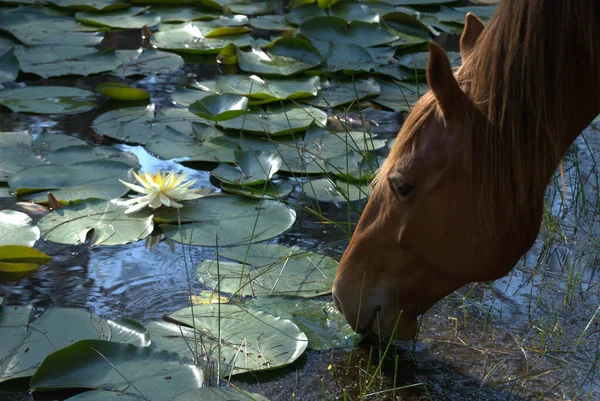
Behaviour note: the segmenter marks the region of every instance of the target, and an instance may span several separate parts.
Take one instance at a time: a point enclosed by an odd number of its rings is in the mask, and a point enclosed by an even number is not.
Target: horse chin
[[[411,318],[402,317],[396,326],[396,320],[389,320],[382,322],[378,325],[376,320],[373,324],[370,335],[384,341],[395,340],[412,340],[416,337],[418,330],[418,323],[416,317],[409,317]]]

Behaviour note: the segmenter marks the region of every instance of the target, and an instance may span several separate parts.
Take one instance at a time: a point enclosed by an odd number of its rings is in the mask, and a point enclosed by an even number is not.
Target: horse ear
[[[461,57],[463,61],[470,55],[477,40],[484,28],[484,24],[474,13],[468,12],[466,16],[464,29],[460,38],[460,51]]]
[[[464,106],[465,96],[454,76],[449,59],[441,46],[434,42],[430,42],[429,45],[430,54],[427,66],[427,80],[429,86],[437,100],[439,105],[446,120],[456,119],[460,119],[464,117]]]

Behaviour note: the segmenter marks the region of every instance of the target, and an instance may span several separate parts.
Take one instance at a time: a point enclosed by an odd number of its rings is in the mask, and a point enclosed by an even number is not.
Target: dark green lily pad
[[[185,24],[173,24],[177,27],[169,27],[159,31],[152,35],[151,42],[157,48],[189,53],[208,54],[216,54],[223,48],[229,44],[233,43],[238,46],[250,46],[251,36],[245,33],[239,34],[227,34],[215,36],[210,36],[211,32],[224,33],[229,32],[224,28],[212,28],[212,31],[201,29],[194,22],[190,22]]]
[[[263,50],[255,48],[248,52],[238,49],[239,66],[242,70],[254,73],[289,76],[304,71],[319,65],[322,61],[322,54],[311,43],[305,40],[296,38],[281,38],[267,45]]]
[[[95,105],[95,97],[93,93],[82,89],[68,87],[50,86],[32,86],[23,88],[0,90],[0,103],[15,112],[19,112],[43,114],[70,114],[79,113],[91,110]]]
[[[399,57],[400,64],[407,68],[412,70],[425,71],[429,57],[429,52],[422,52],[418,53],[412,53],[404,55]],[[456,52],[447,52],[448,57],[453,67],[457,67],[461,65],[462,62],[460,57],[460,53]]]
[[[160,16],[152,12],[148,12],[146,7],[130,7],[129,9],[107,12],[96,12],[82,11],[75,14],[75,18],[79,21],[91,25],[105,26],[107,27],[125,29],[134,29],[141,28],[145,25],[149,27],[157,25],[161,22]]]
[[[90,389],[110,389],[110,391],[125,394],[133,394],[148,399],[170,399],[191,389],[203,386],[203,373],[201,369],[179,355],[165,351],[158,351],[151,348],[100,340],[82,340],[58,351],[47,357],[31,380],[31,388],[36,391],[79,388]]]
[[[50,153],[63,148],[73,146],[88,146],[85,141],[73,136],[61,134],[53,133],[49,133],[45,131],[39,134],[32,144],[34,150],[41,153],[45,152]]]
[[[199,279],[207,286],[217,291],[257,297],[274,295],[300,297],[308,298],[330,294],[338,263],[329,257],[299,248],[276,244],[252,244],[249,249],[247,245],[221,250],[218,255],[241,262],[246,261],[246,265],[220,261],[217,275],[217,264],[215,260],[203,261],[198,268]]]
[[[250,19],[250,25],[257,29],[277,31],[284,31],[296,29],[292,25],[288,24],[284,15],[266,15],[264,16],[260,16]]]
[[[260,185],[272,178],[274,174],[278,171],[282,163],[281,158],[271,153],[260,151],[245,151],[235,150],[235,159],[236,167],[221,163],[218,167],[211,171],[211,175],[223,182],[236,185]]]
[[[238,185],[222,183],[220,185],[223,191],[255,199],[282,199],[288,196],[294,189],[294,185],[287,181],[274,183],[269,181],[266,185],[248,186],[250,185]]]
[[[31,47],[15,46],[15,52],[16,56],[19,60],[21,70],[38,75],[44,78],[67,75],[77,75],[86,76],[102,72],[112,71],[122,64],[119,58],[111,51],[97,51],[96,49],[84,46],[43,45]]]
[[[310,180],[303,184],[302,188],[304,192],[308,197],[321,202],[338,204],[341,203],[352,202],[367,199],[371,192],[372,188],[368,184],[361,185],[357,185],[346,181],[327,178],[320,178],[322,179]]]
[[[245,1],[241,1],[228,5],[228,8],[234,13],[242,14],[247,15],[262,15],[272,13],[275,11],[276,5],[273,1],[268,0],[264,1],[251,1],[247,0]]]
[[[65,8],[73,10],[94,11],[106,11],[104,12],[126,8],[127,8],[131,5],[121,0],[50,0],[49,3],[59,7]]]
[[[302,5],[293,9],[285,15],[287,21],[291,24],[298,26],[305,20],[315,17],[322,16],[327,16],[327,13],[323,9],[319,8],[316,1],[311,3]]]
[[[238,141],[225,135],[215,127],[197,123],[193,127],[194,133],[190,134],[186,134],[167,126],[163,133],[155,135],[146,142],[145,147],[149,152],[163,159],[176,159],[176,161],[187,162],[195,161],[206,162],[216,162],[233,163],[235,159],[234,151],[239,148]]]
[[[0,245],[22,245],[32,247],[40,237],[40,229],[35,225],[30,217],[24,213],[12,210],[0,210]]]
[[[299,299],[275,297],[250,298],[244,303],[254,309],[260,310],[292,321],[308,336],[308,349],[323,350],[342,347],[347,348],[353,346],[358,336],[347,323],[343,315],[335,307],[332,301],[326,301],[319,299]]]
[[[359,181],[363,183],[369,181],[373,178],[382,164],[385,158],[362,154],[351,149],[346,155],[340,155],[327,159],[326,167],[331,174],[349,181]]]
[[[265,134],[273,136],[289,135],[295,132],[306,130],[308,126],[314,123],[321,126],[325,125],[327,117],[326,113],[316,108],[309,106],[298,106],[294,105],[280,106],[274,106],[268,105],[265,109],[257,107],[252,107],[247,114],[230,120],[218,122],[218,125],[225,128],[260,134]]]
[[[353,44],[335,44],[330,41],[326,55],[325,70],[331,72],[343,71],[347,73],[356,72],[368,72],[372,70],[377,66],[371,54],[367,49],[359,45]]]
[[[414,105],[422,95],[424,95],[428,89],[426,85],[420,85],[419,87],[405,83],[400,84],[381,80],[376,80],[381,90],[379,96],[370,100],[373,102],[396,111],[410,111]]]
[[[189,109],[190,112],[208,120],[217,121],[221,121],[233,119],[246,113],[248,105],[248,97],[232,94],[216,94],[207,96],[190,104]]]
[[[342,105],[354,102],[358,102],[366,97],[378,95],[380,92],[379,84],[372,78],[360,79],[352,82],[344,81],[327,81],[323,83],[318,95],[315,99],[306,100],[305,102],[314,106],[332,108]]]
[[[417,18],[410,14],[398,11],[394,11],[386,14],[380,18],[382,25],[399,37],[399,41],[394,42],[395,45],[401,45],[405,46],[411,44],[416,44],[423,43],[429,40],[431,36],[430,32],[427,26]]]
[[[146,49],[141,54],[136,50],[117,50],[115,53],[122,63],[112,74],[117,76],[126,77],[138,75],[148,75],[165,74],[173,71],[184,65],[184,60],[177,54],[150,49]]]
[[[202,343],[206,345],[203,357],[217,365],[214,358],[221,357],[220,370],[220,375],[225,376],[260,370],[268,370],[288,365],[298,358],[305,350],[308,342],[305,334],[292,322],[258,311],[247,310],[237,305],[220,304],[222,305],[199,305],[192,308],[185,308],[169,315],[168,318],[195,328],[199,333]]]
[[[226,246],[261,241],[275,237],[288,230],[293,224],[295,220],[295,212],[284,204],[276,201],[268,200],[259,201],[235,196],[208,196],[189,202],[182,208],[177,210],[169,209],[158,210],[155,214],[155,218],[161,221],[177,222],[180,216],[182,222],[194,222],[179,226],[175,224],[160,224],[163,230],[168,238],[187,245],[214,246],[218,235],[218,246]]]
[[[137,241],[146,237],[153,231],[152,215],[147,210],[128,215],[124,213],[128,206],[124,206],[118,201],[88,200],[66,205],[42,218],[38,224],[42,238],[54,242],[75,245],[85,243],[92,245],[119,245]]]
[[[222,93],[233,93],[250,97],[250,104],[259,104],[290,99],[297,99],[316,96],[317,90],[320,86],[320,80],[318,76],[302,78],[275,78],[277,77],[262,78],[255,75],[250,76],[242,75],[219,75],[216,80],[216,84]]]
[[[152,10],[160,16],[163,23],[168,22],[172,23],[175,22],[187,22],[195,20],[212,20],[220,16],[220,12],[209,10],[205,8],[188,7],[172,6],[174,7],[166,6],[152,6]],[[172,2],[165,2],[166,4]]]
[[[41,203],[47,202],[46,192],[50,191],[60,200],[68,201],[93,198],[102,199],[112,199],[125,195],[129,190],[117,180],[121,179],[128,182],[134,182],[131,166],[125,163],[109,160],[83,162],[66,166],[54,164],[46,164],[22,170],[14,174],[8,181],[10,187],[15,191],[18,196],[25,196],[26,199]],[[43,190],[43,194],[35,194]]]
[[[38,369],[46,357],[58,350],[82,339],[101,339],[115,341],[115,343],[124,342],[147,347],[151,343],[144,327],[135,322],[126,319],[113,321],[102,319],[86,311],[59,307],[50,307],[29,326],[20,331],[21,341],[7,356],[4,363],[0,364],[0,382],[12,381],[29,377],[40,371]],[[4,327],[0,326],[0,331],[5,331]],[[5,312],[7,308],[3,308],[0,313]],[[2,338],[6,337],[2,332]],[[25,325],[26,321],[21,324]]]
[[[13,147],[0,147],[0,182],[7,182],[11,176],[19,171],[29,167],[40,165],[45,163],[44,159],[31,149],[26,147],[17,146]]]
[[[0,50],[0,84],[13,81],[17,78],[19,71],[19,62],[15,55],[12,49],[2,54]]]

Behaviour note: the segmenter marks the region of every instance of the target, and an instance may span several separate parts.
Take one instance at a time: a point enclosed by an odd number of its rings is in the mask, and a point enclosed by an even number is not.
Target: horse
[[[469,13],[460,40],[461,66],[454,72],[445,52],[436,42],[430,42],[426,73],[429,91],[422,96],[407,116],[388,157],[375,178],[371,194],[338,267],[332,290],[334,303],[355,332],[402,340],[414,339],[418,331],[417,318],[441,299],[468,283],[491,281],[505,276],[533,244],[541,228],[544,192],[549,181],[570,145],[600,112],[600,0],[503,0],[486,26],[475,16]]]

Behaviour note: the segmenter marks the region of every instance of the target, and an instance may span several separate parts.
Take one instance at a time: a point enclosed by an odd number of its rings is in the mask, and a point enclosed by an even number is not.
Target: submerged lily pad
[[[281,158],[271,153],[260,151],[235,151],[235,156],[236,168],[227,164],[221,164],[215,169],[211,171],[211,175],[224,182],[237,185],[259,185],[272,178],[282,164]]]
[[[92,198],[103,199],[112,199],[125,195],[129,190],[117,180],[121,179],[128,182],[134,182],[131,166],[117,161],[106,160],[83,162],[66,166],[54,164],[46,164],[19,171],[10,178],[8,183],[18,196],[24,196],[29,200],[40,203],[48,202],[46,194],[34,194],[37,192],[50,190],[60,200],[68,201]]]
[[[111,341],[95,340],[81,340],[48,356],[31,379],[31,388],[35,391],[78,388],[89,389],[108,389],[112,392],[127,394],[134,388],[136,396],[148,399],[170,399],[191,389],[203,386],[203,371],[180,355],[164,351],[158,351],[147,346],[141,347],[131,344],[124,344]],[[73,355],[77,355],[77,363],[73,363]]]
[[[112,74],[123,77],[127,77],[137,75],[148,75],[165,74],[175,70],[182,66],[184,62],[181,56],[173,53],[165,52],[153,49],[145,49],[141,54],[136,50],[117,50],[115,53],[122,63]]]
[[[262,74],[281,75],[286,76],[310,69],[318,65],[322,62],[322,54],[311,43],[305,40],[296,38],[281,38],[265,46],[264,50],[254,48],[249,52],[238,49],[239,66],[244,71]]]
[[[367,199],[371,192],[372,188],[367,184],[361,185],[357,185],[346,181],[327,178],[320,178],[322,179],[310,180],[303,184],[302,189],[307,196],[320,202],[339,204],[340,203],[352,202]]]
[[[23,88],[0,90],[0,103],[15,112],[19,112],[43,114],[60,114],[79,113],[91,110],[95,105],[95,97],[93,93],[85,90],[70,87],[52,86],[32,86]]]
[[[204,345],[204,358],[214,362],[220,356],[220,376],[226,376],[261,370],[268,370],[287,365],[293,362],[305,351],[308,342],[305,334],[292,322],[258,311],[247,310],[236,305],[222,305],[198,305],[191,308],[185,308],[169,315],[168,318],[195,328],[198,332],[198,336]],[[193,337],[187,339],[193,341]]]
[[[0,364],[0,382],[12,381],[29,377],[33,375],[44,371],[40,365],[45,360],[46,362],[55,355],[55,351],[59,350],[83,339],[103,339],[117,342],[125,342],[142,346],[149,346],[149,338],[143,326],[126,319],[113,321],[102,319],[86,311],[59,307],[50,307],[29,326],[25,326],[24,330],[20,332],[21,342],[11,352],[7,352],[3,364]],[[4,311],[4,307],[0,312],[0,320]],[[4,327],[0,326],[0,332],[4,331]],[[98,370],[99,373],[106,374],[102,370]],[[92,374],[86,370],[86,375]],[[84,362],[85,358],[78,360]],[[52,372],[57,374],[57,369]]]
[[[136,241],[147,237],[153,230],[152,215],[146,211],[142,211],[132,214],[124,214],[128,207],[117,201],[93,200],[87,200],[66,205],[57,210],[53,211],[41,219],[38,224],[43,239],[59,243],[75,245],[85,243],[92,245],[120,245]]]
[[[149,27],[157,25],[161,22],[160,16],[152,12],[148,12],[146,7],[130,7],[129,9],[107,12],[95,12],[83,11],[75,14],[75,18],[79,21],[87,24],[111,27],[111,28],[132,29],[141,28],[145,25]]]
[[[338,263],[329,257],[295,247],[290,247],[277,244],[253,244],[249,246],[239,246],[219,251],[220,256],[246,263],[246,265],[221,261],[217,264],[215,260],[202,262],[198,268],[199,279],[207,286],[216,291],[258,297],[272,295],[305,297],[307,298],[330,294]]]
[[[182,222],[193,222],[179,226],[175,224],[160,224],[166,236],[175,241],[188,245],[216,246],[218,236],[218,247],[261,241],[275,237],[286,231],[293,225],[296,216],[295,212],[284,204],[276,201],[268,200],[258,201],[236,196],[207,196],[187,203],[183,208],[177,210],[169,209],[158,210],[155,214],[155,218],[161,221],[177,222],[180,216]]]
[[[207,96],[190,104],[189,109],[190,112],[208,120],[217,121],[222,121],[231,119],[242,115],[247,112],[248,97],[232,94],[216,94]]]
[[[221,127],[259,134],[265,134],[273,136],[289,135],[295,132],[306,130],[313,123],[323,126],[325,125],[327,117],[326,113],[316,108],[309,106],[299,106],[293,105],[281,106],[277,105],[273,106],[269,105],[264,109],[257,107],[251,108],[247,114],[230,120],[217,122]]]
[[[35,226],[31,218],[24,213],[12,210],[2,210],[0,213],[0,245],[14,245],[33,246],[40,237],[40,232],[39,227]]]
[[[3,54],[0,50],[0,84],[13,81],[17,78],[19,71],[19,62],[15,55],[13,50],[9,50]]]

